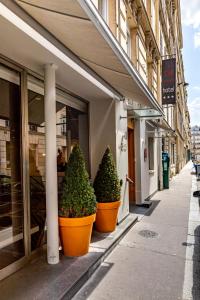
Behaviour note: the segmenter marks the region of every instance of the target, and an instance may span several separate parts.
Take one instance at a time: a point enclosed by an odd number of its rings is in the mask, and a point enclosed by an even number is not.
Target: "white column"
[[[141,125],[141,121],[139,118],[137,121],[136,119],[134,124],[135,130],[135,154],[136,162],[135,166],[136,184],[135,186],[136,190],[136,204],[138,204],[138,205],[143,203],[142,192],[143,184],[145,184],[145,182],[143,174],[143,164],[144,154],[142,149],[143,145],[143,137]]]
[[[57,264],[59,261],[59,242],[58,219],[58,213],[57,172],[57,159],[56,136],[56,93],[55,74],[56,66],[52,64],[46,64],[45,67],[45,94],[44,98],[45,104],[45,124],[46,146],[46,204],[47,226],[47,259],[49,264]]]

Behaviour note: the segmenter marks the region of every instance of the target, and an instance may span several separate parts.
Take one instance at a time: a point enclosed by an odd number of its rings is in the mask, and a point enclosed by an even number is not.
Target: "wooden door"
[[[135,155],[134,138],[134,129],[130,128],[128,128],[128,176],[130,180],[128,181],[129,183],[129,201],[133,203],[135,203]]]

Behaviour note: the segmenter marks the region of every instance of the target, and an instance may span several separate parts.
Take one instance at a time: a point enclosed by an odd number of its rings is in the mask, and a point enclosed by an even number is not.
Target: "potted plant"
[[[110,232],[114,231],[116,227],[118,211],[120,204],[120,181],[119,181],[115,164],[111,151],[109,147],[107,147],[98,170],[96,177],[94,181],[94,187],[95,193],[97,200],[97,211],[95,227],[96,227],[97,231],[102,232]]]
[[[59,226],[61,242],[63,249],[64,255],[69,256],[79,256],[83,255],[87,253],[89,249],[89,245],[91,237],[93,223],[94,223],[96,215],[96,199],[93,188],[90,184],[88,174],[86,170],[85,165],[84,159],[81,151],[78,145],[75,145],[70,156],[66,167],[63,190],[63,194],[61,200],[59,204]]]

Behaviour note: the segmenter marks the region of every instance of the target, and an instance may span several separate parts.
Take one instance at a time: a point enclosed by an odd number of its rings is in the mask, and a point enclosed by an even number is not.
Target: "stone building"
[[[198,125],[191,127],[191,150],[192,158],[195,162],[196,161],[200,162],[200,126],[196,126]]]
[[[107,145],[111,147],[119,175],[123,182],[121,193],[121,205],[117,222],[121,222],[128,216],[130,205],[148,205],[152,195],[162,188],[162,151],[168,151],[171,158],[171,176],[179,171],[187,161],[186,154],[190,144],[186,86],[181,52],[182,46],[182,37],[180,7],[180,1],[104,0],[61,0],[57,1],[39,0],[16,1],[2,0],[0,4],[0,40],[0,188],[0,280],[24,265],[42,247],[44,232],[47,227],[47,256],[49,264],[56,264],[59,260],[58,233],[58,201],[63,174],[57,169],[56,158],[60,148],[66,162],[74,144],[79,143],[83,151],[91,181],[94,179],[101,159]],[[176,102],[172,105],[162,105],[162,61],[169,57],[176,57]]]

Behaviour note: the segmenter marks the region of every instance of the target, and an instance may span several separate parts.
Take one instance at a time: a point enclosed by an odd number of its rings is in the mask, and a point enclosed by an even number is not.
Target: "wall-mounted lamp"
[[[185,87],[189,86],[189,83],[185,82],[182,82],[177,84],[179,86],[183,84],[184,88]]]

